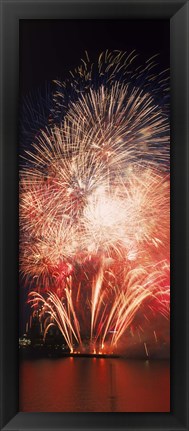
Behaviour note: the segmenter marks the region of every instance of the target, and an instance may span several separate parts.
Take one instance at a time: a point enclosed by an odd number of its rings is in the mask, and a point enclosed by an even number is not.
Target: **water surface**
[[[170,372],[169,361],[160,360],[156,361],[134,360],[128,360],[117,358],[69,358],[51,359],[22,360],[20,364],[20,411],[25,412],[166,412],[170,411]]]

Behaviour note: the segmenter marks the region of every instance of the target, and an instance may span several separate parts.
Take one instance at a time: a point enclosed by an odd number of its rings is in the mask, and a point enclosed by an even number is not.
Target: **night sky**
[[[169,66],[170,52],[169,20],[20,20],[20,95],[25,96],[31,91],[35,90],[46,82],[62,77],[63,79],[68,76],[69,71],[80,64],[80,60],[83,56],[86,49],[89,53],[91,59],[96,58],[100,52],[107,49],[112,50],[116,49],[130,52],[135,49],[140,55],[140,59],[147,59],[155,54],[160,54],[159,61],[159,67],[161,71]]]

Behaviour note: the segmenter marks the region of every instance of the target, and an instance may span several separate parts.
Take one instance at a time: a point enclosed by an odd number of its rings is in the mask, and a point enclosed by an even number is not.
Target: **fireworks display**
[[[145,66],[135,67],[135,53],[110,52],[106,51],[100,55],[96,64],[90,62],[88,54],[66,81],[54,81],[55,89],[46,126],[36,132],[30,149],[26,148],[20,172],[20,277],[30,289],[28,301],[33,309],[38,311],[45,338],[51,326],[57,325],[71,353],[77,344],[79,351],[100,352],[112,352],[119,348],[119,343],[123,343],[127,329],[137,330],[139,318],[141,326],[145,319],[141,312],[144,306],[147,314],[159,315],[169,320],[169,215],[170,211],[169,196],[169,112],[167,100],[168,90],[168,79],[166,70],[158,75],[153,72],[156,58],[147,60]]]

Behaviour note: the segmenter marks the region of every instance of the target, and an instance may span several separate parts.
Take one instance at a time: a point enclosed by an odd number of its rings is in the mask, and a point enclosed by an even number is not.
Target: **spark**
[[[146,343],[144,343],[144,345],[147,358],[149,355]]]

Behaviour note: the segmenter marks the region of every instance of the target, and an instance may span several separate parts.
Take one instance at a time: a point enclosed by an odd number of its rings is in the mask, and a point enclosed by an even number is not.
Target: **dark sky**
[[[67,77],[69,70],[74,68],[80,64],[80,60],[84,55],[86,49],[89,53],[91,59],[97,57],[100,52],[107,49],[111,50],[116,49],[130,52],[134,49],[140,54],[142,59],[146,59],[155,54],[160,53],[160,70],[169,67],[169,53],[170,47],[169,24],[169,20],[20,20],[20,93],[24,96],[29,92],[34,90],[47,82],[60,77],[64,79]]]

